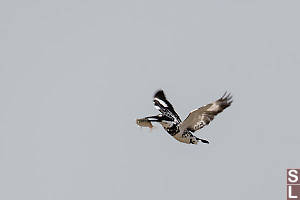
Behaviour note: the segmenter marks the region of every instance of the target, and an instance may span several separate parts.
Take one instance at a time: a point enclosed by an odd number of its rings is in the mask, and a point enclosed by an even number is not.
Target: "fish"
[[[151,122],[151,121],[145,118],[140,118],[142,119],[136,119],[136,124],[141,127],[147,127],[151,129],[154,127]]]

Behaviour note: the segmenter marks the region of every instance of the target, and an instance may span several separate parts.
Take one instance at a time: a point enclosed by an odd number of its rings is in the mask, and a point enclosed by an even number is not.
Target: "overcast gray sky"
[[[0,199],[11,200],[120,199],[196,199],[217,200],[221,199],[240,200],[266,199],[279,200],[285,199],[286,193],[285,168],[299,168],[300,137],[299,128],[299,75],[300,55],[299,1],[253,1],[249,0],[191,1],[155,1],[66,1],[9,1],[0,1]],[[195,134],[208,140],[211,144],[186,145],[173,139],[158,124],[152,131],[135,126],[135,118],[158,113],[152,105],[152,95],[159,87],[163,90],[183,120],[191,110],[215,100],[227,90],[234,94],[234,102],[207,127]]]

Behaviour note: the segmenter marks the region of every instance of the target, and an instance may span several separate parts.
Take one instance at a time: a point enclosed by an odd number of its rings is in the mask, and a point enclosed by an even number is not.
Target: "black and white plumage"
[[[161,113],[161,114],[144,118],[150,122],[156,122],[160,123],[165,130],[178,141],[189,144],[197,144],[199,140],[204,143],[209,143],[207,140],[201,139],[193,135],[194,132],[202,128],[210,123],[214,118],[218,114],[231,105],[232,101],[232,96],[226,93],[220,98],[214,102],[201,107],[192,111],[183,122],[178,115],[169,101],[167,100],[163,91],[160,90],[155,93],[153,101],[154,105]]]

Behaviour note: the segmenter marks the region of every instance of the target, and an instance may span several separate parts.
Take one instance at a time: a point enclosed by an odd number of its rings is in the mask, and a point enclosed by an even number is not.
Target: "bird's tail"
[[[209,144],[209,141],[199,138],[196,137],[197,140],[202,142],[203,143]]]

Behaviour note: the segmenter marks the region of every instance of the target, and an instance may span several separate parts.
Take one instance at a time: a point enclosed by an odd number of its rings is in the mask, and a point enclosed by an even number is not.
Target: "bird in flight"
[[[230,93],[225,92],[223,96],[214,102],[203,106],[190,112],[186,119],[183,122],[175,111],[172,105],[166,98],[163,90],[158,90],[154,96],[153,102],[156,109],[162,113],[154,116],[145,117],[141,119],[137,119],[136,122],[139,126],[152,128],[153,127],[151,122],[155,122],[160,123],[165,130],[173,137],[177,140],[184,143],[191,144],[197,144],[199,140],[203,143],[209,143],[207,140],[199,138],[193,135],[193,133],[207,125],[213,120],[215,116],[231,105],[232,101],[232,97]]]

